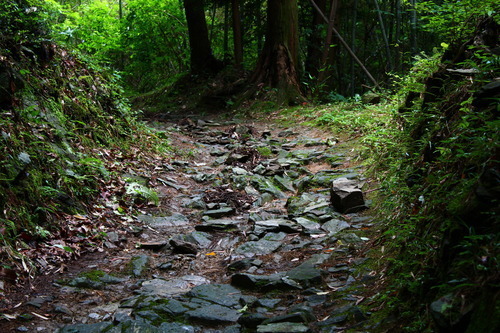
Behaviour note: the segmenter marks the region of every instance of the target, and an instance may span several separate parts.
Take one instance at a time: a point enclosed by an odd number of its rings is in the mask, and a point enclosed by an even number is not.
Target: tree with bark
[[[184,0],[184,6],[188,28],[191,59],[191,72],[196,74],[203,73],[207,73],[211,74],[219,72],[223,67],[223,63],[214,57],[209,38],[205,15],[204,4],[203,0]]]
[[[315,8],[311,6],[312,16],[312,21],[310,27],[311,31],[311,35],[309,37],[307,47],[307,56],[305,64],[305,68],[306,72],[313,77],[317,77],[321,69],[322,49],[324,41],[323,32],[325,23],[320,13]],[[326,12],[326,7],[327,3],[326,0],[317,0],[316,3],[321,12]]]
[[[232,0],[231,2],[232,6],[233,30],[234,57],[234,64],[237,69],[241,69],[243,62],[243,49],[242,30],[241,23],[240,4],[240,0]]]
[[[298,58],[298,46],[299,42],[298,33],[298,11],[297,0],[269,0],[267,10],[267,27],[265,43],[250,81],[253,85],[253,91],[266,87],[275,88],[277,93],[276,100],[278,104],[295,104],[304,100],[300,88],[297,70]]]

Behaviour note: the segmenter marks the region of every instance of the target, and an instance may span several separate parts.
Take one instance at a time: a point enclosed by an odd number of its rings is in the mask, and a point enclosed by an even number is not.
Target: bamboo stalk
[[[374,84],[375,86],[376,87],[380,89],[379,85],[375,79],[364,65],[354,53],[352,50],[337,30],[333,27],[332,28],[333,32],[334,32],[341,43],[347,50],[348,52],[354,60],[358,63],[365,73]],[[322,17],[328,25],[329,21],[321,10],[316,4],[314,0],[310,0],[310,1],[314,7]]]
[[[387,60],[389,65],[389,70],[392,71],[394,67],[393,65],[390,48],[385,28],[379,5],[378,0],[374,0],[375,5],[377,12],[380,25],[383,38],[386,49],[387,56]]]

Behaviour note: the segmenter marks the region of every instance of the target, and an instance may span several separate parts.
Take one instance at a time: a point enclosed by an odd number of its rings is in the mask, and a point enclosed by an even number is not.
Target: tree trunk
[[[379,0],[374,0],[375,7],[377,12],[380,26],[382,35],[384,42],[387,57],[388,71],[392,71],[394,67],[393,64],[392,60],[392,56],[388,39],[386,31],[384,22],[382,16],[382,15],[378,1]]]
[[[217,10],[217,3],[214,2],[212,8],[211,19],[211,23],[209,37],[210,44],[212,43],[214,34],[215,18]]]
[[[263,33],[262,32],[263,29],[261,27],[263,26],[262,21],[262,13],[261,8],[262,4],[261,1],[258,1],[258,7],[256,13],[256,26],[257,34],[257,53],[259,54],[262,50]]]
[[[336,29],[333,26],[333,31],[337,37],[339,41],[346,49],[353,59],[358,63],[365,73],[373,83],[374,83],[375,87],[380,88],[380,87],[377,82],[364,65],[354,53],[347,43]],[[321,11],[316,4],[314,0],[310,0],[310,1],[317,11],[319,12],[326,23],[329,23],[329,21],[324,15]],[[365,48],[366,46],[366,37],[364,42]],[[365,34],[365,36],[368,36],[368,34]]]
[[[401,72],[403,71],[402,62],[403,64],[402,57],[401,35],[401,0],[396,0],[395,8],[396,14],[395,35],[395,42],[397,46],[397,48],[396,67],[397,71]]]
[[[353,53],[357,52],[356,51],[356,32],[357,14],[358,0],[354,0],[352,8],[352,12],[351,33],[351,48]],[[351,96],[355,96],[356,77],[355,66],[355,62],[353,57],[351,57],[350,60],[350,88]]]
[[[323,19],[319,12],[312,7],[313,15],[313,19],[311,23],[311,31],[312,31],[308,46],[308,50],[306,62],[305,67],[306,71],[313,77],[317,77],[321,66],[322,48],[324,39],[321,33],[324,25]],[[322,13],[326,11],[326,0],[320,0],[316,2],[317,6],[321,9]]]
[[[242,36],[241,23],[240,8],[240,4],[239,0],[232,0],[233,25],[233,30],[234,52],[234,64],[237,69],[241,69],[243,61],[243,47]]]
[[[416,4],[416,0],[410,0],[411,7],[410,11],[411,19],[411,31],[410,35],[411,47],[411,53],[414,57],[417,53],[417,19]]]
[[[229,46],[228,48],[229,42],[229,3],[225,1],[224,8],[224,27],[223,42],[223,46],[224,62],[228,61],[229,55]]]
[[[333,77],[333,69],[335,60],[335,55],[338,51],[338,46],[332,47],[333,32],[337,23],[336,21],[336,17],[338,14],[338,0],[332,0],[330,6],[330,12],[327,30],[327,33],[325,41],[321,60],[321,64],[323,69],[319,74],[318,80],[321,85],[330,78],[331,80]]]
[[[201,0],[184,0],[184,6],[188,28],[191,57],[191,73],[216,73],[222,69],[222,63],[214,57],[212,51],[209,39],[203,3]]]
[[[295,104],[304,100],[300,90],[296,65],[298,62],[298,13],[297,0],[269,0],[267,12],[267,25],[266,40],[255,70],[250,81],[257,87],[265,86],[277,89],[276,101],[280,104]]]

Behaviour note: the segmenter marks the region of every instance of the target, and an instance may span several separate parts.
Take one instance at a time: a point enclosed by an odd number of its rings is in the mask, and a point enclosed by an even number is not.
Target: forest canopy
[[[257,67],[265,65],[258,57],[266,50],[266,44],[278,30],[270,24],[278,21],[280,13],[277,0],[229,1],[127,0],[29,0],[44,18],[53,38],[110,67],[121,72],[130,91],[144,93],[171,84],[190,71],[212,73],[218,72],[224,67],[234,66],[235,70],[250,74],[263,69]],[[472,32],[479,16],[495,13],[496,1],[491,0],[443,1],[407,1],[312,0],[294,2],[288,10],[295,11],[280,28],[283,32],[296,30],[296,41],[290,45],[293,62],[286,65],[293,68],[296,89],[302,96],[327,101],[339,100],[366,92],[368,87],[391,87],[392,74],[402,73],[411,67],[415,56],[429,54]],[[280,74],[273,72],[274,78],[265,82],[254,82],[257,89],[267,87],[272,90],[280,85]],[[5,5],[17,3],[8,0]]]

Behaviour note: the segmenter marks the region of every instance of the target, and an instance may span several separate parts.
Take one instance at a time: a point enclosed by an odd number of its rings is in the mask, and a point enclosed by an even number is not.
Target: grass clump
[[[260,155],[264,157],[269,157],[273,155],[273,154],[270,148],[266,146],[262,147],[258,147],[256,148]]]
[[[100,281],[101,279],[102,278],[107,275],[104,271],[100,270],[92,270],[84,272],[83,272],[78,275],[79,277],[87,279],[91,281]]]

